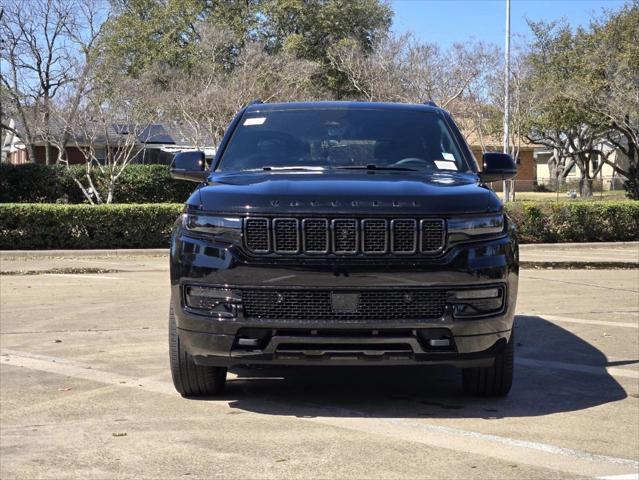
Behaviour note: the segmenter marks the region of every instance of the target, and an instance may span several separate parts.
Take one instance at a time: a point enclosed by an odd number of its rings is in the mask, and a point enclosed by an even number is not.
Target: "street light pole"
[[[510,67],[510,0],[506,0],[506,13],[505,48],[505,55],[504,78],[505,82],[504,101],[504,106],[503,129],[504,133],[503,142],[503,149],[504,153],[509,153],[509,129],[510,97],[509,87]],[[504,201],[509,201],[511,196],[510,191],[510,181],[506,180],[503,183],[503,193]]]

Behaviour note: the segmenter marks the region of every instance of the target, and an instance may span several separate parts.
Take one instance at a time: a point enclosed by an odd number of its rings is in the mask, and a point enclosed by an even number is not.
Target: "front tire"
[[[189,397],[210,396],[220,394],[223,390],[225,385],[227,369],[223,367],[202,366],[195,364],[192,357],[183,347],[178,336],[173,306],[171,305],[169,313],[169,339],[170,361],[171,372],[174,385],[176,389],[182,396]]]
[[[462,382],[464,390],[467,394],[479,396],[488,396],[495,397],[506,396],[509,392],[512,386],[514,370],[514,351],[515,343],[513,330],[506,346],[495,358],[494,364],[489,367],[468,368],[462,369]]]

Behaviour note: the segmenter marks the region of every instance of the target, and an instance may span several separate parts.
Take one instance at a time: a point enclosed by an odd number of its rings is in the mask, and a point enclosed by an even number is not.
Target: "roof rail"
[[[263,102],[260,98],[256,98],[250,101],[249,101],[247,105],[262,104]]]
[[[426,105],[434,107],[438,107],[438,106],[434,101],[430,100],[425,102],[424,101],[424,105]]]

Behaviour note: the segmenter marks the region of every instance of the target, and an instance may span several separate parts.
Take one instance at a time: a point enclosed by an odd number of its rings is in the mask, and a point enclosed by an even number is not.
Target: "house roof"
[[[213,146],[213,140],[209,135],[196,132],[190,125],[175,121],[170,121],[161,123],[153,123],[146,125],[137,125],[126,123],[115,123],[107,125],[106,129],[98,124],[89,125],[88,132],[93,127],[96,133],[93,137],[94,142],[99,145],[114,144],[120,141],[122,135],[134,133],[138,142],[147,145],[162,145],[193,146],[193,138],[198,138],[200,143],[206,146]],[[59,118],[53,117],[50,124],[53,135],[62,135],[64,128],[64,124]],[[22,121],[15,119],[15,130],[20,133],[24,131]],[[76,137],[81,144],[90,140],[80,132],[76,132]],[[45,144],[45,138],[41,135],[36,144]],[[99,133],[98,129],[103,129]]]

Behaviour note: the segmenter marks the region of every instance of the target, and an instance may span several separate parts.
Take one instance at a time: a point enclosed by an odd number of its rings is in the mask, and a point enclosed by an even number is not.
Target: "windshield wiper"
[[[402,167],[398,166],[379,166],[375,164],[366,164],[368,165],[346,166],[339,166],[334,168],[338,169],[359,170],[380,170],[401,171],[420,171],[413,168]]]
[[[294,170],[311,171],[321,171],[325,170],[325,167],[317,166],[265,166],[263,167],[254,169],[250,169],[247,171],[290,171]]]

